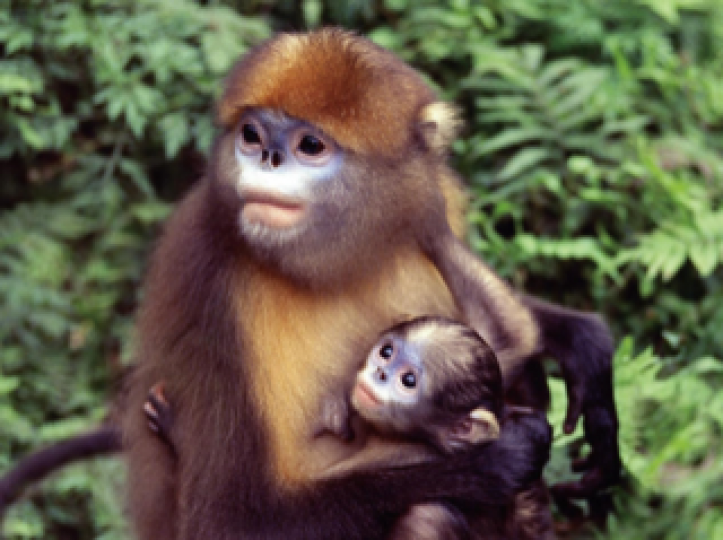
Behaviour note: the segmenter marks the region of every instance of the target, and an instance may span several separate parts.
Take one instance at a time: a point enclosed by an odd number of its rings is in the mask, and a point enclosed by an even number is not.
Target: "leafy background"
[[[303,30],[330,23],[355,29],[394,51],[426,74],[444,98],[462,105],[468,125],[452,156],[470,188],[469,238],[473,247],[515,286],[564,304],[604,313],[619,339],[615,370],[621,449],[627,470],[624,483],[613,491],[616,508],[603,529],[560,519],[561,536],[575,538],[723,539],[723,308],[723,154],[723,1],[717,0],[505,0],[466,1],[356,0],[250,0],[193,2],[189,0],[0,0],[0,472],[31,450],[85,430],[103,419],[115,382],[132,357],[132,324],[148,250],[170,207],[204,170],[204,157],[213,136],[212,102],[233,59],[276,30]],[[123,509],[123,469],[117,458],[73,465],[28,490],[7,516],[0,531],[8,539],[128,539]],[[567,477],[567,455],[580,449],[574,437],[557,437],[548,477],[553,481]],[[558,432],[565,403],[563,384],[552,378],[554,422]]]

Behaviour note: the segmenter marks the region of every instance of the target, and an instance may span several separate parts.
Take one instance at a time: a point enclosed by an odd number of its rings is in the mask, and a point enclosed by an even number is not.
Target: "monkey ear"
[[[497,439],[500,433],[500,429],[499,424],[494,414],[486,408],[477,408],[469,413],[469,414],[447,430],[443,437],[442,445],[449,451],[459,450],[467,447],[473,445],[491,441]]]
[[[459,108],[455,105],[443,102],[434,102],[422,108],[418,117],[418,124],[421,135],[428,147],[435,152],[441,155],[446,154],[459,133],[463,125]]]

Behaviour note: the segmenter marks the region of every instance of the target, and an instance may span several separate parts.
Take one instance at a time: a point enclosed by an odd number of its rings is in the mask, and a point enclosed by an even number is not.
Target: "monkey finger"
[[[165,397],[165,382],[159,382],[152,386],[149,392],[149,397],[155,398],[159,402],[164,405],[168,405],[168,401]]]
[[[582,398],[575,389],[570,388],[569,390],[568,405],[563,426],[564,433],[569,435],[574,432],[582,412],[583,406]]]
[[[143,406],[143,410],[145,414],[148,421],[147,424],[151,431],[158,434],[160,430],[159,423],[158,411],[154,408],[153,404],[148,401],[146,401]]]
[[[144,412],[149,419],[153,421],[158,419],[158,411],[150,401],[146,401],[143,406]]]
[[[159,390],[160,385],[156,385],[149,393],[145,402],[143,408],[152,430],[165,438],[169,437],[172,428],[173,420],[173,412],[170,405],[165,398],[162,392],[162,386]]]
[[[583,510],[577,505],[570,501],[567,497],[563,496],[556,492],[555,488],[551,488],[551,494],[554,502],[558,510],[569,520],[579,520],[583,518],[584,514]]]
[[[604,528],[606,523],[607,517],[614,509],[614,503],[612,493],[608,492],[603,492],[592,497],[588,500],[589,512],[590,517],[596,524],[599,528]]]
[[[551,489],[555,496],[568,499],[583,499],[588,498],[604,487],[606,487],[605,479],[600,469],[596,468],[587,472],[582,479],[576,481],[561,483],[554,486]]]

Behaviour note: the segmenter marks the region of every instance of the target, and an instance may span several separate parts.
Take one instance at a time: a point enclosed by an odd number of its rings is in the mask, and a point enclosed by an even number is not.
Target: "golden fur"
[[[391,156],[409,146],[422,107],[436,101],[434,93],[417,73],[390,53],[351,33],[337,29],[325,29],[306,34],[282,34],[251,53],[231,74],[218,109],[218,121],[225,127],[233,127],[246,107],[266,107],[283,111],[288,115],[306,120],[328,133],[342,146],[363,154]]]
[[[358,283],[350,283],[342,290],[319,291],[297,286],[279,276],[255,267],[247,282],[239,284],[237,300],[240,328],[245,313],[254,313],[254,317],[246,320],[244,337],[250,342],[256,398],[268,428],[276,473],[288,486],[321,474],[330,463],[307,452],[318,452],[309,443],[309,424],[319,417],[322,398],[331,386],[342,391],[352,378],[365,356],[349,358],[350,351],[368,351],[382,331],[403,319],[432,313],[458,318],[459,311],[437,269],[412,245],[397,250],[393,261],[388,261],[376,271],[368,274]],[[457,179],[450,175],[441,182],[453,230],[461,235],[464,226],[463,211],[465,196]],[[380,442],[366,451],[371,455],[385,443]]]
[[[319,473],[308,469],[317,460],[309,443],[308,425],[319,417],[322,405],[319,399],[332,387],[342,391],[353,378],[354,363],[346,360],[350,351],[369,350],[380,332],[409,315],[416,316],[428,313],[437,313],[453,316],[457,315],[457,308],[434,267],[415,252],[400,253],[397,261],[385,264],[383,271],[361,283],[352,284],[347,290],[330,294],[314,293],[294,286],[285,281],[260,272],[256,274],[243,296],[244,310],[252,310],[255,315],[252,324],[246,326],[253,358],[253,378],[257,383],[254,390],[270,431],[271,451],[277,472],[286,483],[309,479],[309,474]],[[437,295],[419,294],[431,290],[438,291]]]

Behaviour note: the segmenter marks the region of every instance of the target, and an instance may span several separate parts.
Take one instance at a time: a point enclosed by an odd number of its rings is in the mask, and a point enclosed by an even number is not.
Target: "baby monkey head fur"
[[[352,393],[352,404],[359,414],[382,432],[396,435],[417,437],[432,443],[441,451],[449,452],[497,438],[503,406],[503,389],[500,369],[495,354],[484,340],[470,327],[443,317],[424,316],[396,325],[384,333],[372,350],[363,369],[358,374],[356,385]]]
[[[412,227],[439,210],[439,198],[462,200],[456,178],[446,164],[447,151],[461,124],[455,108],[440,101],[419,74],[395,56],[366,39],[338,29],[325,29],[306,34],[279,34],[245,56],[232,70],[217,108],[217,119],[223,131],[216,141],[209,171],[212,181],[213,202],[209,211],[224,218],[219,221],[261,261],[290,278],[317,286],[328,286],[379,266],[375,260],[389,261],[404,243],[410,241]]]

